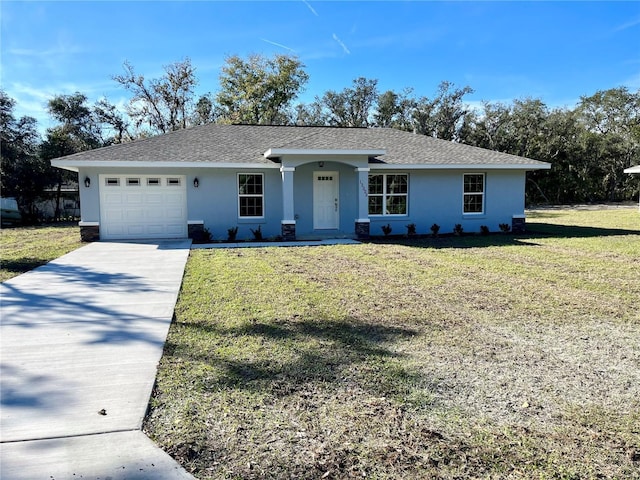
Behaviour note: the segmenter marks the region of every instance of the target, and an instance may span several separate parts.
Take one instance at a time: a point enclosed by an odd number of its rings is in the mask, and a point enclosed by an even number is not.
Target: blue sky
[[[558,2],[330,1],[297,0],[285,1],[137,1],[68,1],[22,2],[1,0],[0,85],[18,103],[15,114],[36,116],[42,129],[52,125],[46,114],[46,101],[55,94],[86,93],[92,102],[103,96],[122,106],[129,96],[110,77],[123,72],[122,63],[127,60],[148,79],[162,75],[162,66],[190,57],[199,81],[197,93],[217,92],[219,71],[227,55],[291,53],[299,57],[311,79],[299,100],[307,102],[329,90],[342,90],[360,76],[377,79],[380,91],[413,88],[415,96],[433,96],[440,81],[447,80],[476,90],[465,99],[474,105],[484,101],[505,101],[527,97],[540,98],[551,107],[574,106],[580,96],[623,85],[634,91],[640,88],[640,2]]]

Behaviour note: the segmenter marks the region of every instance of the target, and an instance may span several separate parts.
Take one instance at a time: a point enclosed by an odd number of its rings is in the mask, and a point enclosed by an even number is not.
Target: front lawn
[[[42,265],[81,246],[79,228],[77,224],[71,225],[61,224],[59,225],[23,227],[1,228],[0,235],[1,260],[0,265],[0,281],[3,281]]]
[[[640,478],[640,214],[635,208],[599,211],[548,210],[530,213],[528,223],[534,233],[524,236],[483,236],[326,247],[192,250],[144,430],[199,479],[306,478],[422,479],[427,478]]]

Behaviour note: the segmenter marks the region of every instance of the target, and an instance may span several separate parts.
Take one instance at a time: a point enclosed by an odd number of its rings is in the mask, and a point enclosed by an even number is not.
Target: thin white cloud
[[[351,53],[350,51],[344,43],[340,39],[335,33],[333,33],[332,38],[341,46],[343,50],[346,54],[350,54]]]
[[[45,57],[63,55],[71,55],[84,52],[82,48],[75,46],[58,45],[54,47],[43,50],[24,48],[7,48],[7,54],[23,57]]]
[[[272,45],[277,46],[295,53],[297,52],[294,49],[282,44],[275,42],[262,38],[260,40],[266,43],[268,43]]]
[[[302,1],[316,17],[319,17],[319,15],[316,11],[310,4],[307,0],[302,0]]]
[[[633,19],[635,20],[630,21],[618,26],[618,27],[614,28],[613,32],[619,32],[640,25],[640,18]]]

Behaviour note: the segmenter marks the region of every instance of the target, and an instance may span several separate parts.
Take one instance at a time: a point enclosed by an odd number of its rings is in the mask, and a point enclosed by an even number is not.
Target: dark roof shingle
[[[378,157],[376,163],[399,165],[536,165],[542,167],[548,164],[526,158],[387,128],[359,128],[229,125],[208,124],[131,142],[78,153],[53,160],[70,164],[76,161],[86,164],[92,162],[187,162],[253,164],[259,163],[272,164],[271,160],[265,158],[264,153],[269,149],[371,150],[385,150],[385,154]]]

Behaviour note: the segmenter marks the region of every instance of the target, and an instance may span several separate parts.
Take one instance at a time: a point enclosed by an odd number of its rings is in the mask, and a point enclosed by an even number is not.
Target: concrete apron
[[[124,478],[193,478],[140,432],[181,283],[191,241],[162,241],[145,243],[93,243],[1,285],[0,328],[0,475],[1,479]]]

